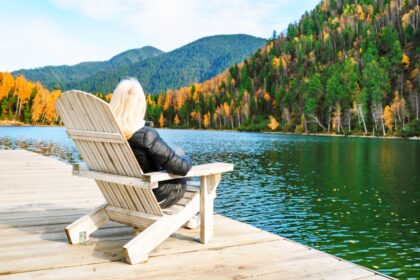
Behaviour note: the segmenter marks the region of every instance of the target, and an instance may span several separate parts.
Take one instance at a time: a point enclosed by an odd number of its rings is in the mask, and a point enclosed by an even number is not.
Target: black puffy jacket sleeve
[[[155,129],[148,129],[144,136],[144,141],[143,145],[150,157],[160,166],[169,172],[178,175],[186,175],[191,168],[192,164],[191,159],[185,155],[181,156],[177,155],[173,149],[163,140]]]

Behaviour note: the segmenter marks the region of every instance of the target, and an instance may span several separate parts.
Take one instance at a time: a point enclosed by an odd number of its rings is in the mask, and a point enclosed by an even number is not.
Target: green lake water
[[[353,262],[398,278],[420,278],[420,141],[393,139],[380,139],[285,135],[273,134],[184,130],[158,130],[164,140],[174,147],[182,146],[196,164],[219,161],[235,163],[235,171],[223,176],[215,206],[216,212],[327,252]],[[39,127],[0,127],[0,149],[26,149],[58,158],[67,162],[75,162],[80,160],[78,152],[63,128]]]

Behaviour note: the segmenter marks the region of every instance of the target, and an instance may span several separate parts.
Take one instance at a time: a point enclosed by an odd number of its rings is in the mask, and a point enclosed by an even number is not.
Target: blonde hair
[[[146,111],[146,100],[145,95],[141,86],[137,79],[133,78],[129,78],[121,81],[114,91],[110,102],[110,106],[116,120],[125,138],[130,139],[134,132],[144,126],[144,119]]]

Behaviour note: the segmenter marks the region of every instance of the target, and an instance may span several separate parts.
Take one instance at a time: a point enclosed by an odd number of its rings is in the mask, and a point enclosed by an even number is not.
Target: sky
[[[289,23],[298,21],[304,12],[312,10],[321,0],[155,0],[0,0],[0,71],[12,71],[24,68],[33,68],[51,65],[72,65],[80,62],[108,60],[113,56],[126,50],[146,46],[153,46],[164,51],[170,51],[203,37],[221,34],[247,34],[264,38],[270,38],[274,30],[280,32],[285,30]]]

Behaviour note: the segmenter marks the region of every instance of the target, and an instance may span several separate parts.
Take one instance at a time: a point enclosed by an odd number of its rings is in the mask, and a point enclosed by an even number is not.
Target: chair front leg
[[[213,217],[214,199],[217,186],[220,182],[221,174],[216,174],[205,176],[200,177],[200,217],[201,221],[200,226],[200,242],[204,244],[208,242],[212,239],[214,230],[213,227]]]
[[[65,230],[67,237],[70,244],[76,244],[83,243],[89,240],[89,236],[98,229],[102,226],[109,222],[109,218],[105,210],[106,203],[95,209],[91,212],[83,216],[66,227]]]

